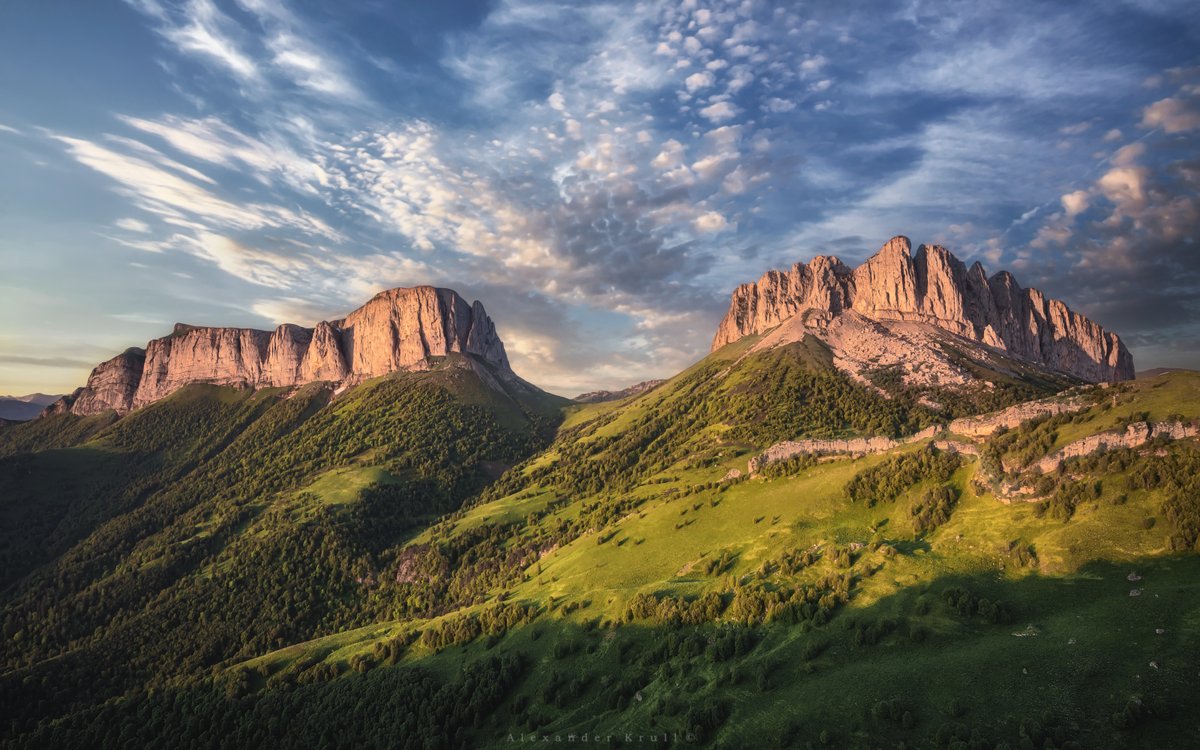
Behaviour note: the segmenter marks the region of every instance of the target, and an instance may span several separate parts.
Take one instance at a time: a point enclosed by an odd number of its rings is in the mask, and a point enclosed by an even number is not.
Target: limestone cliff
[[[1005,354],[1085,380],[1112,381],[1134,378],[1133,359],[1118,336],[1035,289],[1023,289],[1009,273],[1002,271],[988,278],[979,262],[968,268],[943,246],[920,246],[914,256],[909,239],[895,236],[877,253],[853,271],[835,257],[817,256],[809,264],[797,263],[789,272],[769,271],[756,283],[743,284],[734,291],[729,310],[718,328],[712,347],[714,351],[745,336],[765,332],[801,315],[807,326],[818,328],[849,312],[875,323],[899,322],[929,325]]]
[[[80,415],[96,414],[111,409],[121,413],[129,412],[132,406],[145,361],[145,350],[136,347],[131,348],[111,359],[96,366],[92,371],[85,386],[47,406],[46,413],[70,412]]]
[[[383,291],[342,320],[322,321],[311,329],[284,323],[272,331],[177,324],[171,335],[150,341],[144,349],[132,349],[96,367],[85,386],[47,408],[51,412],[69,411],[82,416],[112,409],[122,414],[154,402],[193,382],[250,388],[294,386],[318,380],[350,384],[394,371],[428,369],[433,358],[455,353],[469,355],[489,365],[499,377],[514,379],[503,344],[481,303],[469,304],[454,291],[424,286]]]

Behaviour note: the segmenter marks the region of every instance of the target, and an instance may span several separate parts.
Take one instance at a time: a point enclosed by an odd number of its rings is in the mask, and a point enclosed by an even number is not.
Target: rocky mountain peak
[[[798,263],[786,274],[772,270],[755,283],[741,285],[732,295],[731,305],[713,340],[714,350],[748,335],[765,333],[802,313],[809,319],[827,322],[840,315],[852,314],[873,322],[902,322],[930,326],[1014,357],[1088,381],[1124,380],[1134,377],[1133,359],[1118,336],[1035,289],[1025,289],[1005,270],[988,277],[978,261],[969,268],[942,245],[920,245],[914,254],[909,238],[897,235],[884,244],[880,250],[852,271],[835,258],[819,256],[808,264]]]
[[[150,341],[144,349],[131,349],[96,367],[83,388],[53,404],[50,410],[90,414],[112,409],[122,414],[160,399],[193,382],[253,388],[294,386],[319,380],[350,384],[394,371],[427,369],[435,358],[458,352],[486,363],[500,377],[514,377],[503,344],[481,302],[469,303],[453,290],[422,286],[385,290],[342,319],[319,322],[313,329],[285,322],[271,331],[176,323],[170,335]]]

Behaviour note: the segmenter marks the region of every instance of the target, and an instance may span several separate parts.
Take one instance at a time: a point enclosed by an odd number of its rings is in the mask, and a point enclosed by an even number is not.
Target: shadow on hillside
[[[77,710],[53,729],[17,720],[10,726],[15,747],[43,746],[48,740],[99,747],[135,742],[222,747],[506,747],[547,738],[623,747],[664,746],[693,747],[894,747],[898,746],[1029,747],[1182,747],[1196,744],[1192,679],[1199,668],[1200,557],[1186,556],[1125,563],[1094,563],[1071,577],[949,576],[906,589],[865,607],[843,606],[827,625],[677,626],[632,623],[615,626],[583,607],[570,619],[550,618],[429,654],[419,644],[405,645],[401,665],[392,666],[369,648],[352,660],[324,661],[332,651],[317,641],[288,677],[231,669],[210,683],[137,696],[104,709]],[[5,691],[9,717],[20,716],[20,695]]]

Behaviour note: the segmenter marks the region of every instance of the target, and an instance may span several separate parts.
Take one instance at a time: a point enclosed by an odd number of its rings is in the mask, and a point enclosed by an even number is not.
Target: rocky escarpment
[[[112,409],[122,414],[154,402],[193,382],[252,388],[293,386],[318,380],[350,384],[393,371],[428,369],[432,359],[457,352],[487,363],[498,377],[515,378],[493,323],[480,303],[469,304],[453,290],[423,286],[383,291],[343,319],[321,322],[311,329],[284,323],[273,331],[177,324],[172,334],[149,342],[145,349],[131,349],[95,368],[85,386],[47,408],[49,412],[68,411],[82,416]]]
[[[1133,359],[1119,337],[1037,290],[1022,288],[1010,273],[1002,271],[989,277],[980,263],[968,267],[941,246],[920,246],[913,255],[909,239],[895,236],[878,253],[853,270],[834,257],[818,256],[808,264],[796,263],[789,272],[769,271],[757,282],[739,286],[713,340],[713,351],[745,336],[763,333],[799,316],[812,331],[832,326],[839,317],[858,317],[874,323],[909,323],[930,326],[1015,358],[1092,382],[1126,380],[1134,377]]]
[[[1088,436],[1068,444],[1061,449],[1041,459],[1031,468],[1038,473],[1044,474],[1056,471],[1063,462],[1071,458],[1091,455],[1104,451],[1139,447],[1157,438],[1171,441],[1197,437],[1200,433],[1200,427],[1194,422],[1184,422],[1176,421],[1154,423],[1146,422],[1136,422],[1126,426],[1123,430],[1106,432]]]
[[[755,474],[768,464],[786,460],[801,455],[820,455],[843,454],[858,456],[883,453],[901,446],[930,439],[942,433],[970,438],[987,438],[1002,429],[1011,429],[1038,418],[1061,414],[1072,414],[1088,408],[1090,404],[1086,399],[1072,397],[1045,399],[1018,404],[986,415],[958,418],[943,424],[933,425],[911,435],[895,439],[883,436],[829,439],[788,440],[773,444],[761,453],[751,458],[748,464],[748,473]],[[932,441],[936,448],[977,455],[978,447],[971,443],[948,439]]]

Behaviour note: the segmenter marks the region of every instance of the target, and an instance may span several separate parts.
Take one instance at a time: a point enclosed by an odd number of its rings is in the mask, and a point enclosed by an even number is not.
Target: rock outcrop
[[[50,413],[66,411],[84,416],[112,409],[121,414],[154,402],[193,382],[248,388],[287,387],[318,381],[351,384],[394,371],[428,369],[434,358],[456,353],[471,356],[487,364],[501,378],[514,378],[504,347],[481,303],[469,304],[453,290],[423,286],[383,291],[344,319],[320,322],[312,329],[284,323],[272,331],[177,324],[171,335],[150,341],[145,349],[130,349],[94,369],[85,386],[47,407]]]
[[[801,315],[818,325],[851,312],[873,322],[902,322],[928,325],[1031,363],[1092,382],[1133,379],[1133,359],[1119,337],[1037,290],[1022,288],[1011,274],[1002,271],[989,277],[979,262],[969,268],[943,247],[921,245],[913,255],[909,239],[896,236],[860,266],[852,270],[835,257],[819,256],[807,264],[797,263],[789,272],[769,271],[757,282],[739,286],[733,294],[730,307],[719,327],[711,347],[714,351],[745,336],[763,333]]]
[[[89,415],[113,409],[119,413],[126,413],[132,409],[135,396],[141,377],[146,357],[145,349],[133,347],[92,369],[86,385],[46,407],[48,413],[70,412],[80,415]]]
[[[1197,437],[1200,433],[1200,429],[1195,422],[1170,421],[1156,423],[1136,422],[1126,426],[1124,430],[1106,432],[1088,436],[1068,444],[1061,449],[1041,459],[1032,467],[1037,473],[1044,474],[1055,471],[1066,459],[1091,455],[1102,451],[1126,448],[1137,448],[1157,438],[1171,441]]]
[[[1052,398],[1021,403],[1001,410],[980,416],[959,418],[944,424],[933,425],[910,435],[896,439],[883,436],[836,439],[815,439],[782,441],[774,444],[748,461],[748,473],[755,474],[765,465],[789,459],[799,455],[824,455],[843,454],[859,456],[883,453],[895,448],[932,438],[943,432],[973,439],[990,437],[1001,429],[1012,429],[1037,418],[1081,411],[1089,407],[1089,401],[1076,397],[1066,398]],[[937,449],[977,455],[979,450],[974,444],[952,439],[933,440]]]
[[[1089,408],[1090,404],[1085,400],[1077,398],[1047,399],[1020,403],[996,412],[979,416],[957,418],[948,423],[946,430],[950,433],[974,438],[991,436],[1001,429],[1013,429],[1031,420],[1063,414],[1073,414]]]
[[[926,428],[912,435],[898,439],[881,436],[862,438],[786,441],[777,443],[749,460],[747,470],[752,476],[757,474],[764,466],[803,455],[825,456],[832,455],[846,455],[858,457],[883,453],[908,444],[930,439],[944,430],[945,426],[940,425]],[[938,439],[930,442],[939,451],[978,455],[980,450],[975,444],[958,440]]]

